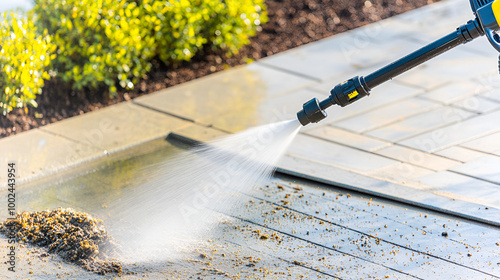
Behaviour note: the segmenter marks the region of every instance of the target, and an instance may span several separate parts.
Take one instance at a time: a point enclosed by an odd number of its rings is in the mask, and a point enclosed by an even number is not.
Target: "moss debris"
[[[47,248],[49,253],[53,253],[59,255],[66,261],[75,263],[90,271],[100,274],[114,273],[118,273],[122,272],[122,267],[120,263],[109,258],[108,254],[116,253],[116,249],[110,237],[104,227],[103,221],[92,217],[88,214],[82,212],[78,212],[70,208],[65,209],[59,208],[55,210],[48,210],[36,212],[26,212],[18,213],[14,219],[10,219],[0,224],[0,233],[7,234],[8,232],[15,235],[16,240],[20,243],[26,243]]]

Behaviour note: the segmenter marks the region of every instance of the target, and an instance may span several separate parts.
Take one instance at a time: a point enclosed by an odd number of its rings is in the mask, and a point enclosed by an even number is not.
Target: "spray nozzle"
[[[356,77],[337,85],[331,90],[331,95],[326,99],[320,102],[316,97],[303,104],[303,109],[297,113],[297,117],[300,123],[304,126],[310,123],[316,123],[324,119],[327,115],[324,110],[332,105],[337,104],[342,107],[343,107],[365,96],[369,95],[369,92],[366,85],[365,86],[364,78],[356,76]]]
[[[330,98],[328,98],[321,102],[316,98],[314,98],[303,104],[303,109],[297,113],[297,117],[300,123],[304,126],[310,123],[316,123],[327,117],[327,113],[323,110],[332,105]]]

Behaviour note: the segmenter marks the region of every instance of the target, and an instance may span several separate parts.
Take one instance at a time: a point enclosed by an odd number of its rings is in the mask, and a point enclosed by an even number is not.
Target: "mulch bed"
[[[97,94],[86,91],[74,91],[61,85],[57,80],[48,81],[43,90],[43,94],[37,97],[38,108],[29,108],[27,113],[23,110],[17,109],[5,116],[0,115],[0,138],[15,134],[74,116],[82,114],[162,89],[192,80],[231,67],[247,63],[248,59],[256,60],[271,55],[342,32],[411,10],[440,0],[373,0],[369,1],[361,0],[267,0],[269,21],[262,26],[263,30],[251,39],[251,43],[247,46],[243,47],[238,54],[231,57],[226,56],[223,51],[202,50],[192,61],[175,66],[167,66],[155,59],[152,72],[140,82],[136,86],[134,90],[119,92],[116,97],[110,98],[105,94]]]

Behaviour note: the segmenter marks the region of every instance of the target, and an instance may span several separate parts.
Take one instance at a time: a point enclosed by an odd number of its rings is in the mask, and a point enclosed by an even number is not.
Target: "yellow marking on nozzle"
[[[355,98],[357,96],[359,96],[357,95],[359,94],[356,90],[348,94],[349,100]]]
[[[491,4],[491,8],[493,12],[495,18],[499,26],[500,26],[500,0],[496,0]]]

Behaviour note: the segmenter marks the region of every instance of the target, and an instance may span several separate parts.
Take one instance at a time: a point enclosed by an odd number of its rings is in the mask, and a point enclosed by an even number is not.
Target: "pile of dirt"
[[[93,218],[88,214],[76,211],[70,208],[66,209],[59,208],[55,210],[49,210],[37,212],[26,212],[18,213],[15,218],[6,221],[0,224],[0,233],[15,237],[19,243],[25,243],[47,248],[49,253],[53,253],[59,255],[66,261],[78,264],[88,270],[99,274],[116,273],[122,272],[122,267],[120,263],[109,258],[108,254],[115,253],[116,249],[101,220]]]
[[[88,112],[191,80],[235,66],[243,64],[311,42],[411,10],[440,0],[415,0],[409,1],[395,0],[265,0],[268,9],[269,21],[262,26],[263,30],[253,37],[249,45],[242,48],[237,55],[229,57],[222,51],[214,51],[208,48],[202,51],[190,61],[176,66],[166,66],[158,60],[153,61],[154,66],[150,74],[137,84],[134,90],[122,91],[114,98],[101,94],[97,94],[93,91],[75,91],[62,85],[62,83],[54,79],[47,83],[43,90],[43,94],[37,97],[38,108],[30,108],[27,114],[22,109],[17,109],[6,116],[0,115],[0,138],[14,134]]]

